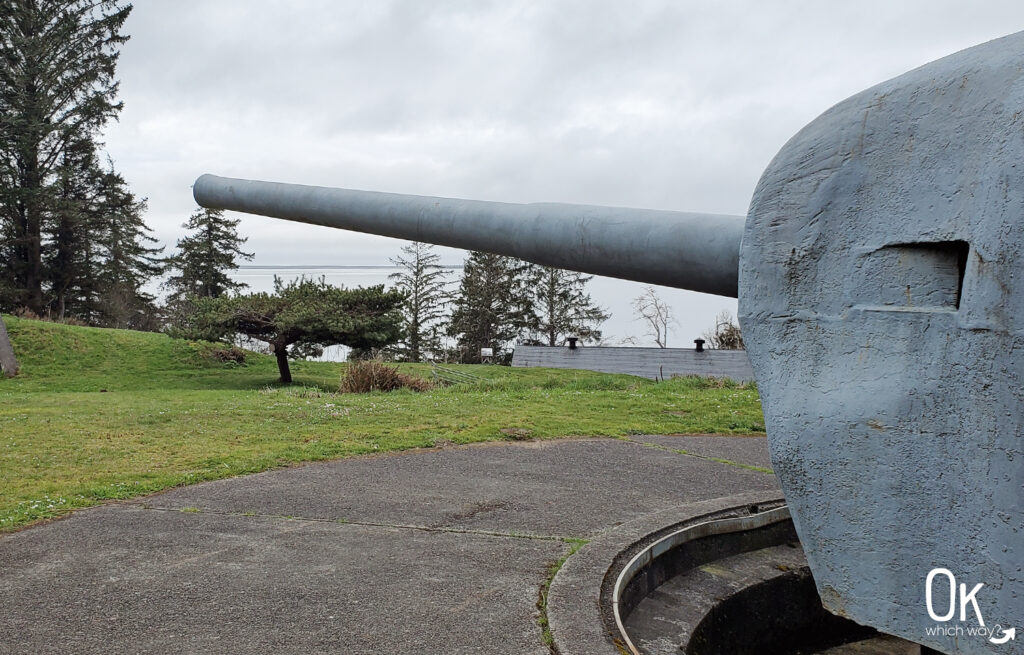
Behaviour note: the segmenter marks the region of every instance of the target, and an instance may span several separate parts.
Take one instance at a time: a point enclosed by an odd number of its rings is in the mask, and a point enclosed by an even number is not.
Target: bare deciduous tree
[[[653,338],[659,348],[667,348],[667,343],[669,327],[675,320],[668,305],[657,293],[653,286],[646,286],[643,294],[634,299],[632,305],[638,316],[636,320],[643,320],[647,328],[646,334]]]
[[[703,332],[703,337],[711,349],[744,349],[744,343],[740,327],[728,310],[724,310],[717,315],[714,329]]]

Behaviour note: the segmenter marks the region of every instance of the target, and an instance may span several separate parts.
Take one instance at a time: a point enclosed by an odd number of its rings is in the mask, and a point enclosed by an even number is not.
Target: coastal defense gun
[[[736,297],[740,240],[744,223],[743,217],[551,203],[518,204],[417,196],[232,179],[203,175],[194,184],[194,195],[199,204],[344,229],[511,256],[544,265]]]
[[[1024,193],[1024,32],[956,53],[867,90],[836,105],[795,135],[772,161],[756,187],[747,218],[556,204],[514,205],[341,190],[201,176],[193,188],[200,205],[521,257],[532,262],[740,298],[740,321],[761,394],[772,459],[825,607],[837,614],[948,653],[1022,653],[1024,642],[1012,639],[1024,617]]]

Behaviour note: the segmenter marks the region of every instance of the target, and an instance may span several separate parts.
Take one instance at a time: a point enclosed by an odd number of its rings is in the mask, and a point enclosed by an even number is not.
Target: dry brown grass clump
[[[60,324],[83,327],[87,327],[88,324],[73,317],[68,316],[63,318],[59,318],[48,315],[39,315],[32,310],[26,307],[19,307],[12,312],[15,317],[31,320],[37,320]]]
[[[431,381],[425,379],[410,375],[399,373],[398,376],[402,383],[402,387],[417,392],[423,392],[432,389],[434,385]]]
[[[242,349],[232,346],[215,346],[204,352],[204,356],[208,359],[220,363],[241,365],[246,363],[246,352]]]
[[[432,388],[431,382],[417,377],[401,373],[396,366],[389,366],[378,360],[367,360],[350,363],[342,377],[340,391],[348,393],[388,392],[404,388],[419,392],[426,391]]]

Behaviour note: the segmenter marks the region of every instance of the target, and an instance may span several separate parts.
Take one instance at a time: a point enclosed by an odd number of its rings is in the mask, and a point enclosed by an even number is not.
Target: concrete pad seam
[[[673,449],[662,445],[647,442],[637,441],[624,436],[619,439],[629,443],[683,455],[712,462],[744,469],[775,476],[775,472],[771,469],[742,463],[727,459],[703,455],[680,449]]]
[[[589,542],[588,538],[582,537],[494,531],[459,528],[451,528],[410,524],[398,524],[342,519],[335,519],[243,512],[232,512],[216,510],[192,510],[188,508],[162,507],[136,503],[125,503],[144,510],[204,515],[274,519],[294,521],[400,529],[417,531],[486,536],[531,540],[550,541],[582,545]]]

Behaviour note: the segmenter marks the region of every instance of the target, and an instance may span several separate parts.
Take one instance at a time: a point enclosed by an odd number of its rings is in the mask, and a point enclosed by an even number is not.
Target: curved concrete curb
[[[643,516],[608,531],[588,543],[567,560],[553,580],[548,594],[547,613],[555,647],[560,655],[616,655],[629,652],[609,627],[614,625],[610,607],[602,607],[601,596],[612,597],[608,593],[622,569],[635,555],[657,540],[690,524],[748,514],[753,505],[760,512],[785,503],[778,491],[760,491],[729,496],[669,509]]]
[[[773,509],[757,511],[751,506],[748,514],[729,518],[714,518],[675,530],[641,550],[620,571],[612,588],[612,611],[616,633],[631,653],[639,655],[640,651],[631,640],[625,627],[623,614],[632,609],[634,603],[638,601],[635,590],[631,593],[629,589],[637,578],[644,578],[643,587],[650,583],[648,570],[665,566],[661,558],[672,559],[671,554],[693,541],[708,537],[753,531],[782,523],[792,526],[787,506],[781,506]],[[633,595],[632,603],[625,599]]]

